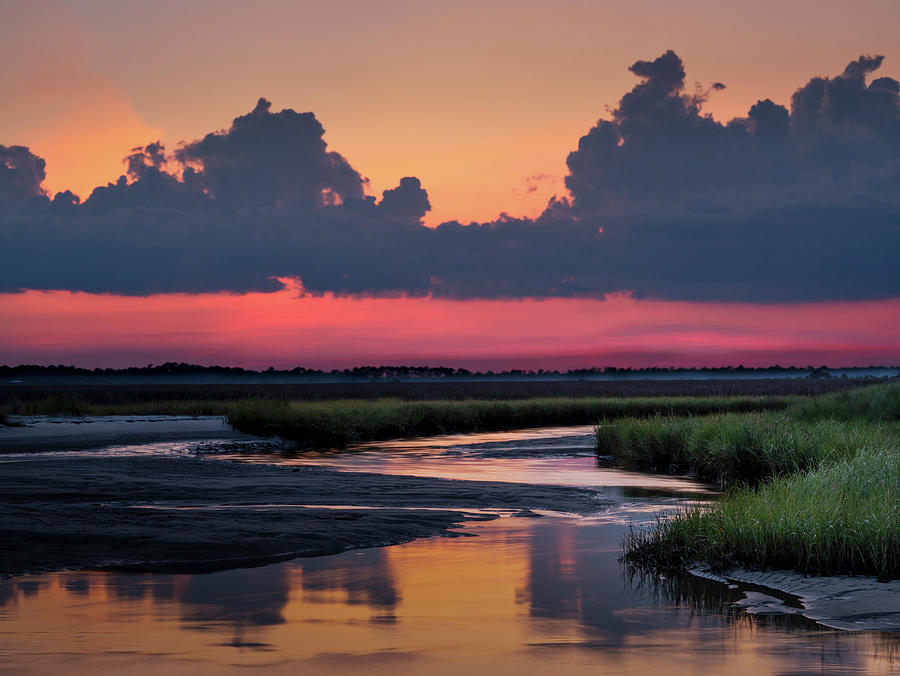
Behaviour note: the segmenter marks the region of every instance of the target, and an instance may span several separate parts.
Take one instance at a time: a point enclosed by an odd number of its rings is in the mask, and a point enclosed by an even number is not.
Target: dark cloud
[[[60,193],[51,201],[42,192],[43,162],[22,147],[2,148],[6,170],[0,176],[0,289],[58,288],[141,295],[156,292],[271,291],[282,287],[276,278],[298,278],[309,292],[363,295],[430,295],[452,298],[505,298],[601,295],[620,291],[657,298],[762,302],[900,297],[896,263],[900,249],[900,85],[890,77],[873,78],[882,57],[861,57],[836,76],[814,78],[795,92],[789,109],[766,98],[755,103],[745,116],[722,124],[703,112],[704,101],[725,85],[687,90],[684,64],[671,50],[653,61],[637,61],[630,69],[640,79],[605,119],[598,121],[568,157],[567,197],[552,200],[541,217],[468,224],[449,222],[432,229],[420,224],[431,203],[418,178],[407,176],[377,199],[365,195],[366,182],[341,155],[326,148],[323,128],[312,113],[277,112],[264,99],[228,128],[168,153],[160,142],[137,148],[126,158],[127,174],[114,183],[96,189],[82,205],[72,193]]]
[[[382,192],[382,199],[379,206],[383,213],[398,220],[412,224],[420,224],[426,213],[432,209],[429,201],[427,191],[422,188],[420,180],[414,177],[404,177],[397,188],[386,190]]]
[[[565,184],[574,197],[575,210],[580,213],[613,209],[650,200],[667,202],[676,201],[686,192],[718,190],[745,183],[750,170],[746,153],[747,130],[739,125],[722,125],[702,113],[702,105],[709,92],[701,90],[685,94],[685,70],[680,58],[671,50],[654,61],[638,61],[629,69],[643,80],[623,97],[609,120],[601,120],[579,141],[578,148],[568,156],[567,162],[570,172]]]
[[[132,154],[125,159],[128,168],[127,173],[132,179],[137,180],[144,178],[152,174],[158,174],[162,172],[168,162],[164,145],[158,141],[147,145],[147,146],[132,148]]]
[[[28,148],[21,146],[6,146],[0,145],[0,201],[20,200],[43,195],[42,183],[45,178],[45,161],[31,153]]]
[[[270,113],[270,102],[260,97],[255,109],[246,115],[236,118],[228,131],[209,134],[201,140],[184,146],[176,152],[177,159],[189,165],[198,164],[202,166],[201,185],[215,199],[238,207],[330,204],[363,197],[364,180],[340,154],[326,151],[323,127],[312,113],[298,113],[289,109],[276,113]]]
[[[900,156],[900,115],[898,111],[898,92],[893,78],[880,78],[867,87],[865,78],[882,64],[883,57],[861,56],[858,60],[851,62],[840,76],[832,78],[815,78],[792,95],[791,128],[798,152],[805,161],[802,169],[807,170],[828,171],[828,178],[844,179],[852,173],[861,174],[884,166]]]

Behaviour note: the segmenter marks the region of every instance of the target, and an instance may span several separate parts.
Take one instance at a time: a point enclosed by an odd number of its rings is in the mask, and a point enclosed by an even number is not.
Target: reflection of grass
[[[785,398],[761,397],[555,398],[514,400],[404,401],[395,399],[367,400],[293,401],[282,399],[260,398],[227,401],[179,400],[136,402],[121,404],[92,404],[71,396],[53,396],[42,399],[11,403],[8,412],[26,415],[53,414],[57,415],[146,414],[225,415],[237,430],[269,436],[276,435],[303,443],[338,445],[360,441],[447,433],[572,424],[590,424],[602,418],[636,417],[684,414],[698,415],[719,412],[783,409],[793,400]]]
[[[712,509],[693,508],[659,519],[653,528],[632,530],[625,543],[626,559],[644,565],[678,568],[697,561],[719,568],[734,565],[788,568],[811,574],[859,573],[894,579],[900,576],[900,448],[898,442],[900,385],[861,389],[848,398],[844,393],[794,405],[785,413],[619,422],[597,430],[601,452],[613,451],[631,463],[666,462],[692,467],[704,477],[762,484],[734,488]]]

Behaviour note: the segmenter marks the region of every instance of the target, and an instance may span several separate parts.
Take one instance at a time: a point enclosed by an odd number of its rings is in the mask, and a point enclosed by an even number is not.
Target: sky
[[[124,366],[173,360],[253,366],[343,367],[387,362],[484,368],[828,363],[834,366],[900,362],[900,206],[900,52],[894,31],[900,11],[896,2],[634,2],[302,2],[0,2],[0,37],[12,57],[0,62],[0,156],[0,352],[0,362]]]

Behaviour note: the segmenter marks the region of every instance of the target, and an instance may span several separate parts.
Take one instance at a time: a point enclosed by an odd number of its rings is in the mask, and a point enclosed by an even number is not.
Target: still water
[[[584,452],[588,431],[578,429],[505,435],[482,435],[365,446],[344,453],[244,455],[256,461],[325,464],[350,471],[435,472],[458,478],[491,478],[505,470],[507,480],[572,483],[598,488],[617,501],[612,510],[588,516],[546,513],[540,519],[504,515],[493,521],[469,522],[461,532],[478,537],[430,538],[401,545],[202,575],[159,575],[77,571],[21,577],[0,584],[0,673],[169,674],[223,673],[386,674],[570,674],[726,674],[895,673],[900,667],[900,641],[895,633],[830,631],[795,616],[751,617],[734,605],[747,591],[701,580],[631,577],[618,561],[621,537],[628,524],[691,499],[709,499],[703,488],[686,480],[619,472],[601,466]]]
[[[591,487],[611,497],[620,497],[629,493],[661,496],[711,496],[708,488],[686,478],[622,471],[598,460],[595,451],[595,436],[592,426],[566,426],[471,434],[460,434],[360,444],[346,449],[296,452],[284,450],[277,455],[279,464],[326,467],[341,471],[364,472],[476,481],[487,481]],[[231,452],[225,449],[218,456],[249,462],[273,462],[269,454]]]

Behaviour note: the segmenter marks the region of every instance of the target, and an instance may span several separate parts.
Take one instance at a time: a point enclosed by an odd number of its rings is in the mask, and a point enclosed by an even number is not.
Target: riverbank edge
[[[212,448],[197,454],[189,448],[177,456],[79,453],[77,458],[64,451],[50,454],[4,453],[0,457],[0,575],[18,575],[55,570],[96,568],[161,572],[198,572],[265,564],[288,558],[334,554],[351,549],[399,544],[423,537],[464,535],[465,523],[496,517],[500,513],[516,516],[534,516],[532,509],[584,514],[603,511],[613,503],[594,490],[574,487],[456,480],[342,471],[327,468],[245,463],[218,457]],[[108,421],[74,425],[106,441],[104,426],[119,428],[135,423]],[[271,443],[265,439],[241,436],[240,440],[226,439],[214,443]],[[186,422],[162,419],[156,423],[161,434],[167,425]],[[220,419],[196,420],[201,426],[222,425]],[[5,430],[20,435],[30,432],[24,427]],[[147,431],[138,436],[147,442]]]
[[[793,607],[777,597],[752,592],[735,605],[751,615],[799,615],[828,628],[846,631],[879,631],[900,632],[900,580],[882,582],[871,576],[805,576],[794,571],[784,570],[757,571],[740,568],[716,571],[703,567],[696,566],[686,569],[690,575],[728,585],[751,585],[755,590],[760,588],[792,597],[800,607]]]

